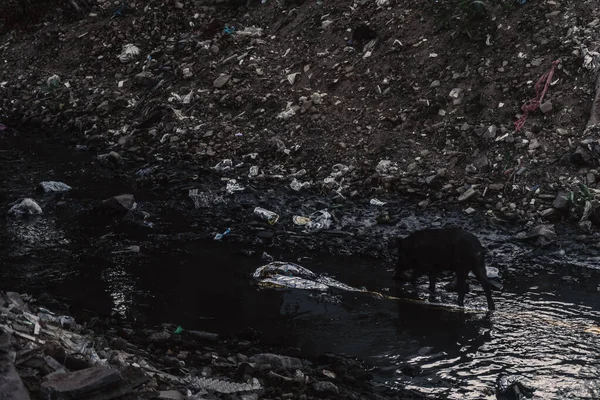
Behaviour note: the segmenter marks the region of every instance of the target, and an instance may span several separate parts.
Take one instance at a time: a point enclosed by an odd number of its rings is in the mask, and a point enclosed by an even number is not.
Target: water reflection
[[[420,320],[404,307],[400,307],[399,334],[421,338],[420,342],[445,351],[425,355],[417,353],[407,357],[392,350],[375,360],[380,364],[392,363],[398,366],[395,377],[387,382],[392,385],[401,385],[424,393],[443,396],[449,399],[480,399],[483,394],[489,394],[499,373],[504,372],[525,377],[536,390],[534,399],[597,398],[600,361],[600,348],[597,335],[585,332],[588,327],[596,325],[600,320],[600,312],[593,310],[589,307],[566,302],[549,300],[537,293],[526,293],[522,295],[502,293],[499,310],[489,318],[478,319],[455,313],[421,309]],[[412,377],[405,375],[406,365],[418,366],[419,376]]]

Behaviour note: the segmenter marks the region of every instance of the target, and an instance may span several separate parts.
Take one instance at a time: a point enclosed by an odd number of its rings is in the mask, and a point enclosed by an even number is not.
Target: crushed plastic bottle
[[[274,225],[279,220],[279,216],[276,212],[270,211],[260,207],[256,207],[253,212],[254,216],[262,220],[267,221],[270,225]]]
[[[374,198],[370,200],[370,204],[376,206],[382,206],[386,204],[385,202],[381,201],[376,198]]]
[[[215,235],[214,240],[222,240],[223,237],[227,235],[231,232],[230,228],[228,228],[222,233],[218,233]]]

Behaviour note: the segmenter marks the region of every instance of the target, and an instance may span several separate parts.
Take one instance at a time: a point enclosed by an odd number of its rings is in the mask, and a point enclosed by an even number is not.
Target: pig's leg
[[[464,272],[462,271],[458,271],[457,274],[457,283],[458,301],[458,305],[462,307],[464,307],[464,301],[465,295],[467,291],[467,279],[468,271]]]
[[[437,275],[438,275],[436,271],[430,271],[429,274],[429,289],[432,294],[436,293],[435,292],[436,287]]]
[[[491,311],[495,310],[495,305],[492,298],[491,287],[487,278],[486,270],[484,265],[481,264],[473,271],[477,279],[480,283],[483,289],[487,299],[488,309]]]

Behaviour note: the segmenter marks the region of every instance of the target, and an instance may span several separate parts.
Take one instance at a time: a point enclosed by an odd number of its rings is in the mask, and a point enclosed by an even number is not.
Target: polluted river
[[[188,195],[189,188],[179,187],[180,196],[169,196],[132,184],[130,178],[106,171],[89,153],[26,138],[5,136],[0,147],[1,176],[0,203],[6,211],[18,198],[33,197],[45,211],[39,218],[25,221],[7,217],[0,221],[0,288],[38,296],[46,293],[64,298],[73,306],[149,326],[165,323],[221,334],[251,328],[261,333],[262,340],[275,346],[299,348],[305,358],[325,353],[344,353],[366,361],[377,385],[393,390],[403,387],[433,398],[464,399],[492,398],[495,382],[500,373],[517,376],[535,389],[534,399],[600,399],[600,273],[594,243],[578,243],[567,227],[557,233],[564,241],[543,247],[515,239],[518,228],[479,220],[451,210],[423,211],[401,203],[387,204],[390,209],[402,209],[400,220],[381,228],[372,223],[376,211],[372,205],[339,210],[340,217],[330,229],[338,232],[306,234],[306,247],[302,239],[264,240],[270,236],[244,232],[253,222],[252,207],[234,205],[211,211],[195,208]],[[456,305],[456,293],[445,289],[452,277],[442,278],[434,304],[428,302],[427,281],[424,276],[415,287],[397,284],[392,280],[393,254],[379,258],[345,245],[345,228],[368,229],[362,241],[374,243],[375,248],[386,248],[383,242],[395,234],[402,235],[416,229],[447,224],[461,225],[478,236],[488,251],[487,264],[498,269],[502,288],[493,292],[497,311],[488,314],[480,285],[472,281],[463,312]],[[252,276],[256,269],[274,260],[294,263],[347,285],[382,295],[341,290],[336,292],[260,287]],[[124,193],[133,193],[137,203],[137,218],[110,217],[93,211],[102,200]],[[62,181],[73,187],[68,193],[46,195],[35,190],[40,181]],[[324,243],[334,237],[344,251],[329,251]],[[230,204],[244,198],[241,192],[224,197]],[[279,199],[278,210],[285,206],[285,195],[264,195]],[[214,234],[223,232],[230,227],[230,234],[214,241]],[[282,221],[293,216],[280,212]],[[238,215],[248,215],[245,222]]]

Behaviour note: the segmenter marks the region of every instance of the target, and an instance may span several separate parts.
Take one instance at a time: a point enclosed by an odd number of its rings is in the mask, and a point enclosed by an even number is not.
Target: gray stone
[[[321,382],[316,382],[313,384],[313,388],[315,391],[324,395],[335,395],[339,394],[339,390],[337,386],[331,382],[327,381],[319,381]]]
[[[214,80],[213,85],[215,88],[219,89],[225,86],[230,79],[231,77],[231,75],[226,74],[222,74]]]
[[[557,235],[555,229],[553,225],[546,224],[542,224],[534,227],[529,230],[530,231],[524,232],[520,232],[515,236],[519,239],[528,239],[542,237],[550,241],[557,240]]]
[[[504,184],[491,184],[488,186],[489,190],[494,191],[500,191],[504,188]]]
[[[103,367],[94,367],[63,374],[57,374],[46,377],[46,381],[41,384],[41,391],[45,398],[55,400],[80,399],[104,391],[109,391],[119,385],[123,379],[119,371]],[[107,400],[115,397],[102,396],[101,398]]]
[[[494,125],[489,126],[487,129],[483,134],[483,138],[486,139],[494,139],[496,136],[497,131],[497,127]]]
[[[133,194],[122,194],[103,201],[103,205],[107,207],[115,210],[121,212],[126,212],[134,208],[136,203]]]
[[[540,110],[541,111],[545,114],[546,114],[552,111],[553,107],[551,101],[547,101],[543,103],[539,106]]]
[[[480,171],[486,171],[490,165],[488,157],[485,155],[481,155],[473,161],[473,165]]]
[[[570,207],[569,194],[570,196],[569,192],[565,191],[560,191],[554,200],[552,204],[552,207],[556,209],[561,211],[565,211],[569,209]]]
[[[152,342],[162,342],[167,341],[171,338],[171,334],[170,333],[166,331],[161,331],[163,332],[156,332],[152,334],[148,337],[148,340]]]
[[[250,357],[249,361],[263,367],[269,365],[275,369],[284,369],[288,370],[295,369],[301,369],[303,365],[301,360],[297,358],[291,357],[268,353],[262,353]]]
[[[158,392],[158,394],[155,398],[155,399],[168,400],[185,400],[186,396],[176,390],[165,390],[167,391],[162,391]]]
[[[149,86],[154,83],[154,77],[152,73],[148,71],[144,71],[135,75],[133,79],[135,84],[141,86]]]
[[[550,208],[540,211],[540,216],[544,218],[546,218],[556,214],[556,209],[554,208]]]
[[[558,11],[554,11],[546,14],[545,17],[548,18],[553,18],[558,16],[559,14],[560,16],[560,11],[556,10]]]
[[[478,192],[474,189],[472,187],[468,189],[463,193],[463,194],[459,196],[458,200],[459,202],[463,202],[468,200],[472,198],[477,195],[478,195]]]
[[[10,346],[11,335],[7,333],[1,333],[0,337],[0,398],[3,400],[29,400],[30,398],[13,364],[13,359],[14,353],[11,353]]]

